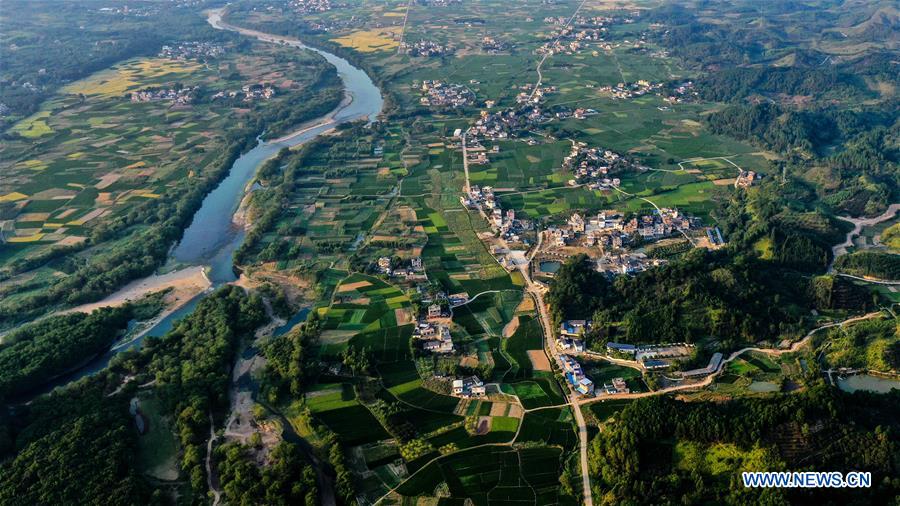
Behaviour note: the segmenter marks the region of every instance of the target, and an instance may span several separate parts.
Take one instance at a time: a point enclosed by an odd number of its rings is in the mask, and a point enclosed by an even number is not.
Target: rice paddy
[[[389,51],[397,48],[400,43],[396,39],[400,31],[400,27],[388,27],[375,29],[355,31],[341,37],[335,38],[331,40],[345,47],[364,53],[379,51]]]

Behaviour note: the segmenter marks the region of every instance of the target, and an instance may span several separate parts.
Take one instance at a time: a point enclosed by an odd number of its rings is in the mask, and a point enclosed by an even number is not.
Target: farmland
[[[38,112],[12,126],[10,140],[4,143],[0,169],[0,237],[4,241],[1,270],[18,285],[4,302],[10,311],[42,294],[69,275],[77,264],[92,268],[90,259],[121,258],[138,238],[149,241],[162,236],[152,228],[164,219],[179,220],[163,211],[178,203],[188,212],[197,191],[219,180],[231,161],[228,154],[250,143],[264,120],[273,119],[291,99],[313,93],[312,87],[324,84],[322,75],[314,71],[325,64],[320,58],[259,44],[229,51],[218,60],[202,65],[194,62],[155,57],[131,58],[61,88]],[[276,82],[274,99],[236,105],[211,98],[214,94],[261,82]],[[128,98],[134,91],[165,88],[194,89],[194,97],[187,101],[163,100],[135,101]],[[69,250],[86,255],[64,269],[51,265],[30,266],[30,259],[49,258]],[[142,251],[141,255],[154,255],[153,251]]]
[[[872,30],[830,5],[776,6],[695,1],[465,0],[237,0],[230,2],[136,2],[77,10],[61,0],[58,14],[43,4],[0,36],[15,65],[3,70],[0,109],[0,332],[46,313],[98,300],[137,277],[193,269],[222,295],[203,294],[165,337],[140,340],[93,377],[0,418],[0,472],[1,494],[28,487],[34,503],[66,503],[96,459],[123,476],[121,503],[159,502],[161,490],[176,503],[328,503],[345,504],[537,504],[748,503],[761,499],[733,478],[742,470],[853,468],[888,475],[897,429],[894,403],[843,394],[822,379],[825,366],[896,371],[896,289],[832,275],[831,247],[857,217],[876,215],[897,198],[894,49],[876,44],[896,17],[883,0],[853,4]],[[202,208],[213,213],[228,244],[201,260],[185,260],[176,253],[198,229],[210,230]],[[852,249],[897,250],[896,219],[863,228]],[[99,407],[92,420],[124,428],[95,437],[113,449],[93,454],[79,410]],[[44,419],[80,422],[62,442],[42,437]],[[32,464],[60,454],[64,470],[35,482]],[[889,479],[855,502],[882,502],[898,488]],[[880,310],[884,318],[845,328],[838,319]],[[715,371],[684,371],[746,346]],[[122,409],[130,398],[144,426],[136,437]],[[767,489],[764,499],[779,503],[798,497]],[[823,324],[799,352],[787,348]],[[237,195],[207,207],[221,188]],[[615,342],[637,346],[634,355],[616,352]],[[279,138],[242,158],[255,142]]]
[[[525,283],[520,274],[500,266],[483,238],[493,233],[481,215],[459,202],[460,189],[464,186],[463,161],[453,130],[468,128],[488,99],[496,103],[492,110],[513,107],[520,85],[533,81],[537,45],[551,30],[543,17],[570,15],[570,5],[541,4],[539,16],[524,5],[488,1],[426,9],[400,2],[366,2],[317,14],[313,19],[333,29],[319,34],[293,32],[280,23],[292,13],[258,10],[239,2],[228,14],[235,23],[261,30],[288,33],[341,52],[376,70],[395,107],[416,112],[414,116],[328,137],[287,155],[259,178],[265,189],[254,194],[251,214],[264,224],[237,257],[245,272],[262,274],[275,268],[303,275],[319,272],[320,287],[314,301],[323,329],[316,356],[333,362],[351,350],[367,350],[380,389],[359,388],[364,405],[375,414],[383,401],[398,414],[378,421],[387,432],[397,436],[405,471],[379,463],[361,474],[366,497],[376,500],[394,489],[394,495],[468,497],[481,504],[515,497],[528,501],[566,503],[574,498],[542,496],[540,486],[528,491],[496,484],[488,476],[472,482],[468,468],[481,465],[482,443],[537,445],[563,466],[577,443],[572,412],[563,407],[565,396],[545,356],[542,332],[532,307],[520,311]],[[738,168],[765,171],[771,156],[760,149],[707,131],[701,118],[719,106],[699,101],[671,106],[655,95],[622,102],[597,89],[620,81],[689,79],[694,75],[673,60],[634,53],[623,45],[594,55],[557,55],[544,68],[544,80],[558,89],[546,97],[545,108],[592,108],[596,113],[584,118],[552,118],[517,139],[485,141],[485,163],[470,166],[470,183],[495,188],[501,207],[542,223],[555,223],[574,211],[587,212],[612,208],[631,213],[651,208],[645,197],[660,206],[679,207],[707,221],[715,199],[733,188],[721,182],[737,176]],[[464,293],[475,300],[451,309],[454,357],[421,357],[396,311],[421,315],[426,306],[418,300],[436,289],[446,294]],[[562,162],[576,141],[620,152],[651,169],[622,174],[621,192],[571,186]],[[429,377],[436,363],[499,383],[486,400],[461,400],[446,395],[447,382]],[[421,83],[429,80],[463,84],[475,95],[475,103],[454,109],[429,110],[420,105]],[[605,364],[586,365],[597,385],[622,376],[634,392],[647,390],[637,370]],[[428,281],[388,277],[375,264],[387,257],[395,264],[420,257]],[[422,40],[448,47],[452,53],[432,59],[411,57],[400,44]],[[503,39],[510,49],[496,53],[483,52],[480,42],[485,35]],[[380,430],[375,428],[366,444],[387,448],[387,442],[373,443]],[[496,452],[524,457],[509,447]],[[277,201],[281,212],[265,213]],[[402,38],[399,26],[408,14]],[[491,15],[500,7],[504,16]]]

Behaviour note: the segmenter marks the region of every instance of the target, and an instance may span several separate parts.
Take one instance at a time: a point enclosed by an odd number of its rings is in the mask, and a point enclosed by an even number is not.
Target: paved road
[[[567,405],[572,409],[579,432],[581,475],[582,473],[584,505],[593,506],[588,463],[588,446],[589,442],[586,423],[582,413],[578,396],[567,383],[568,391],[566,397]],[[526,284],[526,291],[534,300],[539,314],[544,336],[544,342],[545,352],[556,361],[558,366],[562,368],[558,350],[552,340],[553,333],[548,310],[543,298],[543,290],[532,280],[528,271],[529,263],[518,265]],[[535,248],[535,253],[540,247],[542,234],[538,233],[538,243]]]
[[[804,347],[815,334],[823,330],[877,317],[883,316],[882,312],[878,311],[821,326],[812,330],[802,339],[792,344],[791,348],[783,349],[776,349],[752,347],[746,347],[731,353],[728,357],[721,362],[717,370],[699,382],[674,386],[649,392],[625,394],[619,394],[612,396],[604,396],[580,400],[580,404],[587,404],[612,399],[630,399],[660,395],[681,391],[702,388],[708,386],[724,370],[725,366],[747,352],[757,352],[772,355],[779,355],[795,352]]]
[[[467,197],[470,193],[470,185],[469,166],[467,152],[466,138],[466,134],[464,131],[461,136],[461,144],[463,160],[463,165],[465,177],[465,182],[464,191]]]
[[[534,95],[540,87],[543,79],[542,70],[542,66],[547,58],[552,55],[552,52],[547,51],[543,56],[536,68],[538,79],[533,90],[529,96],[529,100],[533,99]],[[561,30],[563,30],[569,26],[585,4],[587,0],[582,0],[582,1],[577,8],[564,25]],[[554,45],[561,38],[562,34],[560,34],[554,41]]]

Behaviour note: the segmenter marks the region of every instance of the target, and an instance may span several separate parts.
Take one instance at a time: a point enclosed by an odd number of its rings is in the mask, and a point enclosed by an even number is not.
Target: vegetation
[[[722,340],[724,350],[765,339],[774,340],[780,336],[798,336],[807,324],[802,315],[815,303],[808,295],[809,281],[800,276],[780,270],[764,262],[750,258],[743,258],[738,262],[725,252],[709,252],[698,249],[665,266],[630,277],[618,277],[612,283],[596,271],[586,256],[574,257],[558,271],[547,297],[555,321],[593,316],[595,327],[589,339],[613,340],[634,343],[696,342],[706,336],[715,336]]]
[[[865,276],[888,280],[896,280],[900,279],[900,256],[890,253],[870,251],[861,251],[838,257],[835,262],[835,269],[841,272],[858,276]]]
[[[888,372],[900,369],[900,331],[895,320],[888,319],[863,321],[847,327],[830,330],[826,336],[824,361],[830,368],[839,368],[866,369],[881,372]]]
[[[226,498],[230,503],[237,504],[305,505],[310,506],[317,504],[317,491],[314,471],[305,462],[297,446],[286,442],[282,442],[273,448],[267,457],[267,464],[261,468],[248,455],[251,449],[239,443],[229,443],[216,448],[215,452],[218,460],[218,477]]]
[[[767,398],[748,398],[722,403],[677,401],[668,397],[654,397],[633,401],[591,442],[590,465],[596,496],[606,505],[632,501],[661,503],[675,501],[687,503],[780,504],[861,500],[873,503],[889,501],[898,493],[898,483],[892,478],[874,479],[871,489],[750,489],[742,486],[740,471],[816,470],[821,471],[870,471],[873,477],[896,476],[898,401],[896,393],[881,396],[870,394],[847,395],[832,388],[819,386],[800,394]]]
[[[150,489],[138,476],[133,466],[137,435],[133,428],[133,420],[128,414],[128,399],[124,396],[107,396],[107,376],[101,375],[81,382],[69,388],[38,399],[16,416],[14,427],[15,453],[0,468],[0,502],[7,504],[52,504],[85,503],[127,505],[152,503]]]
[[[30,390],[80,364],[107,349],[126,328],[128,322],[132,317],[132,307],[125,306],[117,308],[101,308],[90,314],[76,313],[50,318],[24,327],[6,336],[0,351],[0,398],[13,396]]]

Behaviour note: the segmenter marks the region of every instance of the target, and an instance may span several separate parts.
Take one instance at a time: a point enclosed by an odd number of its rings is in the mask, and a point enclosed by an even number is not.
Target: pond
[[[773,382],[755,381],[748,386],[749,390],[759,393],[777,392],[781,390],[781,386]]]
[[[539,264],[539,268],[540,272],[545,273],[553,274],[557,273],[561,266],[561,263],[558,261],[541,261]]]
[[[859,374],[850,376],[846,378],[837,378],[837,387],[846,392],[865,391],[879,393],[888,393],[892,388],[900,389],[900,379],[883,378],[865,374]]]

